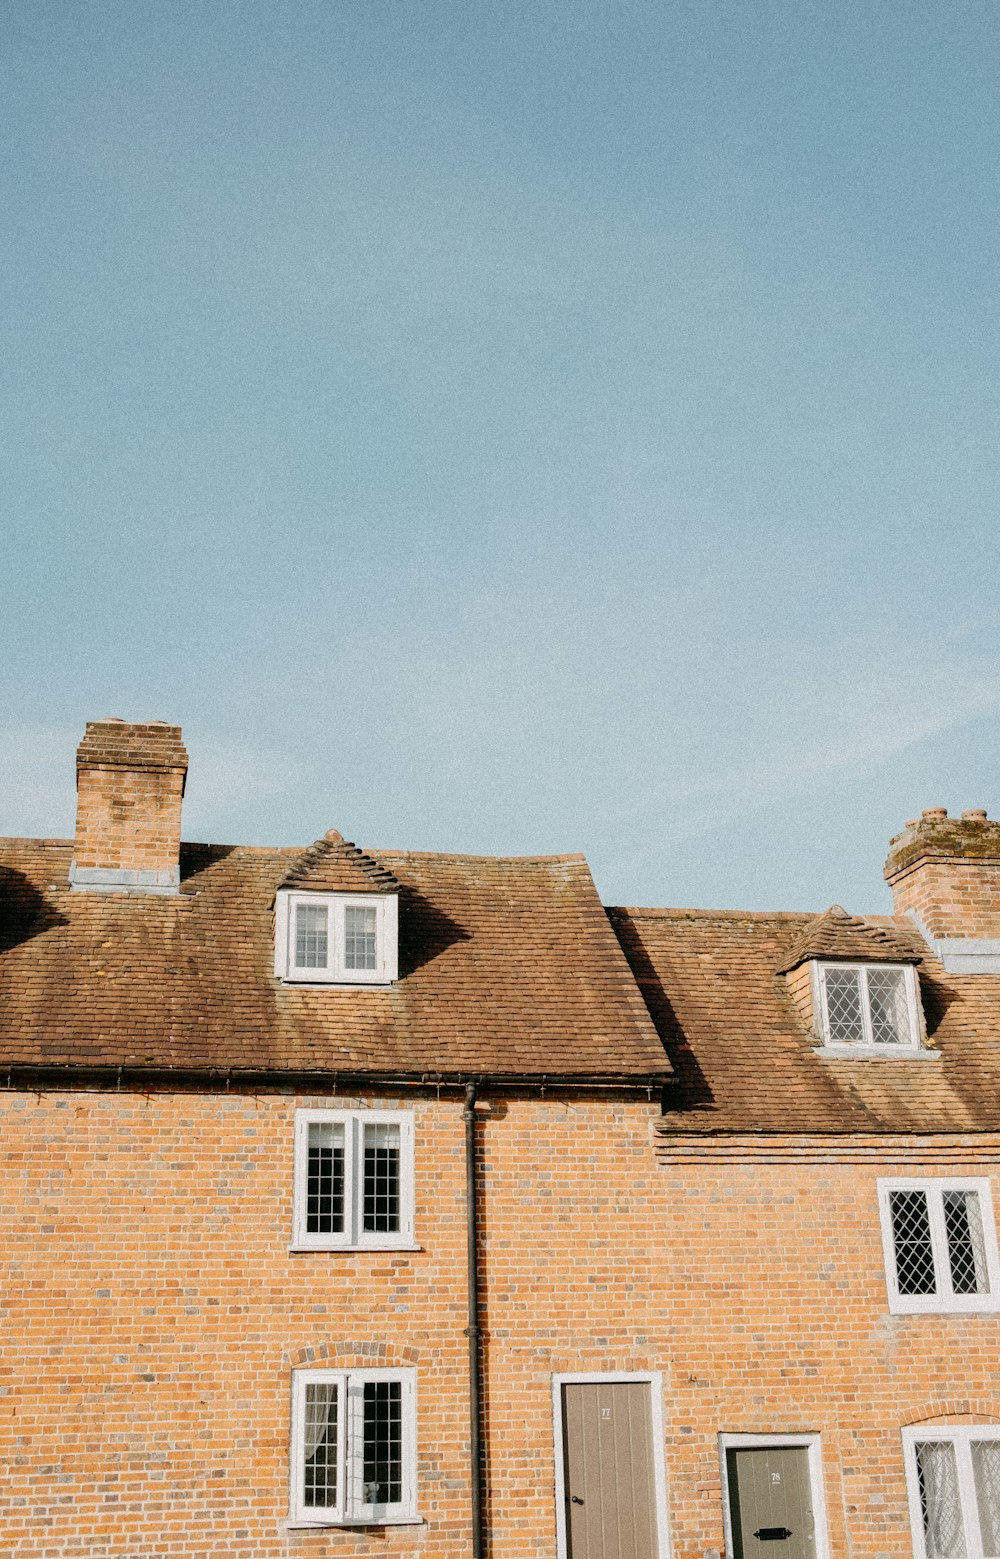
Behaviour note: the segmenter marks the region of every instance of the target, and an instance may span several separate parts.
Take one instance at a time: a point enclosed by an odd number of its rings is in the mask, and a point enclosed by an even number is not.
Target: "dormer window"
[[[920,1041],[919,1003],[915,970],[911,964],[824,962],[813,963],[813,1009],[818,1021],[817,1025],[825,1046],[883,1053],[887,1047],[915,1049]]]
[[[275,973],[277,977],[289,982],[338,984],[389,984],[397,978],[397,896],[393,894],[354,895],[283,891],[277,894],[276,919]]]

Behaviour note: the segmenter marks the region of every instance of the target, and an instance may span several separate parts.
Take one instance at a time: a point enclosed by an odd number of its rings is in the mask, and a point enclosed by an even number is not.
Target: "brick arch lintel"
[[[320,1366],[366,1368],[414,1365],[420,1360],[420,1349],[390,1341],[366,1339],[356,1340],[319,1341],[295,1348],[287,1348],[284,1354],[285,1362],[293,1368],[310,1365]]]
[[[912,1427],[919,1424],[958,1419],[1000,1424],[1000,1401],[990,1398],[958,1398],[928,1403],[917,1409],[903,1421],[902,1427]]]

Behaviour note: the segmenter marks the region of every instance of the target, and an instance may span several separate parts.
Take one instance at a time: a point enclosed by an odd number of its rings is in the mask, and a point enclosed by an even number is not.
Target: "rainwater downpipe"
[[[466,1166],[468,1321],[467,1331],[469,1354],[470,1440],[472,1522],[472,1559],[484,1559],[483,1530],[483,1484],[481,1460],[482,1422],[478,1285],[479,1281],[477,1206],[477,1174],[475,1112],[478,1088],[477,1082],[470,1081],[466,1083],[464,1116],[465,1126]]]

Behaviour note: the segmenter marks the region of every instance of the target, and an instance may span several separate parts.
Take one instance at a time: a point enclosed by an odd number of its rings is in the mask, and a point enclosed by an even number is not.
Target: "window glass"
[[[338,1505],[338,1462],[337,1447],[339,1388],[337,1382],[312,1382],[305,1385],[304,1439],[304,1478],[303,1501],[306,1507],[332,1508]]]
[[[297,968],[307,968],[326,969],[328,961],[328,909],[326,905],[313,905],[297,904],[295,911],[295,964]]]
[[[983,1554],[988,1559],[996,1559],[1000,1552],[1000,1440],[973,1440],[971,1447],[971,1453]]]
[[[363,1227],[366,1232],[396,1232],[399,1228],[400,1198],[400,1129],[398,1124],[364,1124],[363,1175]]]
[[[306,1209],[306,1231],[312,1234],[341,1233],[344,1229],[345,1162],[344,1127],[342,1123],[311,1121],[308,1126]]]
[[[943,1192],[943,1202],[952,1288],[956,1294],[972,1294],[990,1292],[978,1192],[952,1189]]]
[[[866,971],[869,1007],[873,1042],[877,1044],[897,1044],[906,1043],[909,1037],[909,1017],[903,971],[898,969],[871,968]]]
[[[917,1444],[915,1448],[927,1559],[966,1559],[966,1548],[954,1444],[949,1441],[931,1441]]]
[[[861,1002],[860,971],[849,968],[826,968],[825,979],[831,1043],[863,1043],[865,1038]]]
[[[348,905],[345,909],[345,967],[354,970],[375,970],[377,965],[376,911],[374,907]]]
[[[368,1380],[363,1385],[363,1499],[367,1505],[398,1503],[402,1498],[402,1415],[401,1384],[398,1380],[384,1381]]]
[[[906,1295],[933,1295],[936,1291],[935,1268],[928,1210],[927,1194],[922,1190],[898,1190],[890,1193],[897,1285],[900,1293]]]

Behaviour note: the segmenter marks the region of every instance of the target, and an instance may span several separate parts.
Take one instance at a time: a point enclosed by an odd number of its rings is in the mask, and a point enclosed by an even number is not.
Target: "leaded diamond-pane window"
[[[945,1190],[942,1196],[952,1288],[956,1294],[972,1294],[989,1292],[989,1284],[978,1193],[973,1190]]]
[[[829,963],[819,965],[819,987],[824,1035],[827,1043],[832,1045],[914,1047],[918,1041],[916,995],[913,970],[908,966]]]
[[[927,1559],[966,1559],[966,1546],[954,1445],[947,1441],[932,1441],[915,1445]]]
[[[916,1559],[1000,1559],[1000,1434],[996,1425],[904,1429],[903,1438],[914,1525]]]
[[[923,1181],[880,1181],[880,1199],[887,1250],[890,1307],[896,1312],[983,1310],[997,1309],[997,1250],[988,1180],[961,1183],[931,1179]]]
[[[922,1190],[892,1191],[890,1198],[896,1266],[897,1283],[900,1293],[906,1295],[927,1295],[936,1293],[935,1267],[926,1192]]]

